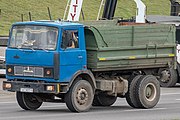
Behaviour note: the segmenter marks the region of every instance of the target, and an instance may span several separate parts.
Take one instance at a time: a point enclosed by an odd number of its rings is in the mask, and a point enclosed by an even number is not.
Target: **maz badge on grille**
[[[24,67],[24,68],[23,72],[32,73],[34,72],[34,68],[32,67]]]
[[[31,67],[27,66],[29,67],[24,67],[23,74],[24,72],[24,76],[33,76],[34,74],[34,67]]]

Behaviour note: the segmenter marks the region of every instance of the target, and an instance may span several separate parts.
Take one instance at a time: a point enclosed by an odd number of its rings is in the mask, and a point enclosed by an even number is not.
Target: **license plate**
[[[33,89],[31,88],[21,88],[20,91],[22,92],[26,92],[33,93]]]

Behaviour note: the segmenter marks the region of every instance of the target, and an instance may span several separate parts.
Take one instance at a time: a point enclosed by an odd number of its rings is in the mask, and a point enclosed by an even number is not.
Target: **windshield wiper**
[[[37,40],[26,40],[26,42],[25,40],[23,44],[22,42],[22,46],[29,47],[33,46],[36,41]]]
[[[25,46],[23,47],[22,45],[20,46],[15,47],[19,50],[23,51],[23,49],[31,49],[33,51],[37,51],[31,46]]]
[[[45,51],[46,52],[50,52],[45,48],[38,48],[41,50]]]
[[[23,51],[23,50],[21,46],[16,46],[18,47],[14,47],[21,51]]]
[[[37,51],[32,47],[27,47],[29,48],[33,51]]]

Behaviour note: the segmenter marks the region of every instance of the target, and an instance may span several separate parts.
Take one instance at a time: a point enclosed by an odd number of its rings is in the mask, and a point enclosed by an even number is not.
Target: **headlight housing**
[[[49,78],[53,78],[54,76],[53,68],[44,68],[44,77]]]
[[[9,75],[14,75],[14,66],[10,65],[7,65],[6,68],[6,74]]]

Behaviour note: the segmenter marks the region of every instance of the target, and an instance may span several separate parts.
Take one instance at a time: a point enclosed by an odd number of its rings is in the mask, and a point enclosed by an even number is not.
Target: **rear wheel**
[[[100,92],[102,93],[97,93],[99,94],[95,95],[93,103],[94,106],[109,106],[113,105],[116,101],[117,100],[117,96],[111,96],[109,95],[105,92]]]
[[[66,93],[65,100],[66,104],[70,111],[75,112],[79,112],[88,111],[90,108],[92,104],[94,95],[93,87],[92,86],[88,81],[84,80],[77,80],[79,81],[75,81],[72,85],[70,89],[67,94]]]
[[[160,86],[159,82],[156,78],[155,76],[150,75],[146,75],[142,77],[141,77],[139,81],[137,82],[136,87],[135,94],[137,102],[138,108],[151,108],[155,106],[158,102],[160,97]]]
[[[178,78],[177,71],[175,69],[171,68],[167,69],[169,68],[165,69],[160,69],[158,73],[159,75],[160,76],[158,80],[159,80],[161,86],[164,87],[170,87],[175,86],[178,80]]]
[[[128,81],[128,91],[125,96],[126,98],[127,103],[132,107],[137,108],[138,106],[135,94],[135,89],[137,88],[135,88],[137,83],[140,78],[141,76],[142,78],[142,75],[138,75],[132,78],[132,76]]]
[[[17,92],[16,94],[16,98],[19,105],[22,109],[27,110],[35,110],[39,108],[42,104],[42,102],[37,99],[36,95],[31,93],[27,93]]]

